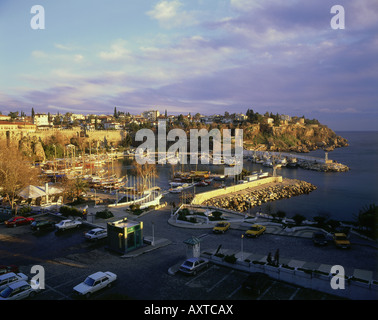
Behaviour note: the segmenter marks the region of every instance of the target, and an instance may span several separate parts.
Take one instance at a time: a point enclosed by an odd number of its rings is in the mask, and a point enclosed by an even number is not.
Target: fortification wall
[[[26,137],[34,141],[39,141],[46,142],[53,136],[59,136],[60,140],[65,144],[69,144],[72,138],[81,138],[85,141],[92,142],[107,143],[116,146],[126,137],[127,133],[125,130],[106,130],[90,131],[86,132],[86,136],[83,136],[80,129],[59,130],[55,129],[49,130],[22,130],[0,131],[0,141],[7,140],[12,144],[18,144],[20,140]]]

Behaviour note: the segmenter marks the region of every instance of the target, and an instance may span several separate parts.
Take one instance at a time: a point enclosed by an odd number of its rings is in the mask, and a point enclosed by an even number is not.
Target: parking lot
[[[93,295],[91,299],[98,300],[119,298],[120,299],[157,300],[224,300],[309,300],[338,299],[337,297],[298,287],[271,279],[261,292],[257,293],[245,292],[242,287],[243,282],[249,277],[247,273],[211,264],[204,270],[195,276],[190,276],[179,273],[173,276],[165,272],[153,274],[148,279],[132,270],[126,262],[114,261],[109,269],[118,275],[118,280],[112,288],[101,291]],[[72,289],[90,274],[100,270],[106,271],[110,261],[119,257],[109,257],[106,252],[97,249],[90,253],[82,254],[72,257],[50,261],[44,265],[46,274],[45,287],[33,300],[68,300],[75,299]],[[108,258],[108,263],[95,264],[95,260]]]
[[[94,295],[91,299],[112,299],[116,298],[146,300],[287,300],[336,299],[336,297],[297,287],[293,285],[273,280],[269,281],[269,285],[257,295],[247,293],[242,290],[242,284],[249,277],[247,273],[220,266],[213,265],[194,276],[189,276],[179,273],[170,276],[168,269],[173,265],[185,260],[185,247],[182,241],[194,234],[202,239],[204,249],[217,247],[220,243],[226,248],[240,246],[239,230],[231,230],[223,235],[214,235],[210,231],[175,228],[167,225],[166,220],[166,214],[162,212],[161,216],[144,216],[145,226],[145,234],[148,235],[152,220],[158,229],[157,234],[164,233],[164,237],[169,237],[173,241],[169,245],[136,257],[126,259],[106,249],[106,239],[94,243],[86,241],[83,233],[91,228],[84,226],[80,229],[61,232],[52,231],[39,233],[33,233],[29,226],[22,226],[15,228],[6,228],[0,225],[1,233],[0,251],[2,258],[2,264],[15,264],[20,266],[20,271],[32,277],[30,273],[31,266],[38,264],[43,266],[45,270],[45,288],[33,299],[38,300],[68,300],[73,299],[73,287],[83,281],[89,275],[98,271],[111,271],[119,276],[114,287],[102,291]],[[256,248],[256,244],[265,253],[277,246],[276,236],[264,234],[264,238],[248,239],[245,245],[246,249]],[[296,240],[289,237],[284,237],[280,240],[281,245],[291,246]],[[305,247],[310,244],[300,239],[296,243],[301,244]],[[55,219],[59,221],[57,217],[44,216],[39,219]],[[329,252],[334,248],[328,248]]]

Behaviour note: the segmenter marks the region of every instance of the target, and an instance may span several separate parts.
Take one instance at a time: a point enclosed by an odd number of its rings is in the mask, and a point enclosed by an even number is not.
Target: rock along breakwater
[[[307,194],[317,189],[315,185],[307,182],[293,179],[283,179],[282,182],[256,188],[247,189],[239,192],[233,193],[219,197],[216,197],[205,201],[202,205],[204,205],[228,209],[240,212],[246,212],[249,208],[262,205],[264,203],[277,200],[290,198],[296,196]]]

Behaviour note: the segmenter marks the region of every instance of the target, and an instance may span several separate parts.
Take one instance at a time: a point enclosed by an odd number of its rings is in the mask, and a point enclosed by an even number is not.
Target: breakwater
[[[328,158],[328,153],[325,153],[325,157],[323,158],[300,154],[296,154],[284,152],[277,152],[249,150],[244,150],[243,155],[251,161],[256,163],[260,163],[264,165],[268,164],[268,166],[273,167],[273,160],[278,167],[289,165],[289,167],[299,167],[303,169],[316,171],[323,172],[345,172],[350,170],[348,166],[345,165],[332,160]]]
[[[292,179],[284,179],[281,183],[255,188],[246,189],[240,192],[232,193],[219,197],[215,197],[205,201],[202,205],[212,206],[241,212],[245,212],[250,208],[261,205],[268,202],[277,200],[290,198],[298,195],[308,194],[316,189],[316,187],[310,183],[303,181]]]

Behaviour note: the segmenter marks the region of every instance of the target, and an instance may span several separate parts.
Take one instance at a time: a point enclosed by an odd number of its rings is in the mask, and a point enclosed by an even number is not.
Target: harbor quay
[[[244,150],[243,156],[254,163],[260,163],[265,166],[270,167],[274,167],[279,168],[283,166],[295,167],[299,167],[303,169],[312,170],[322,172],[345,172],[350,170],[348,166],[334,161],[328,158],[328,152],[325,152],[324,158],[311,156],[303,154],[284,152],[261,151],[253,150]]]

